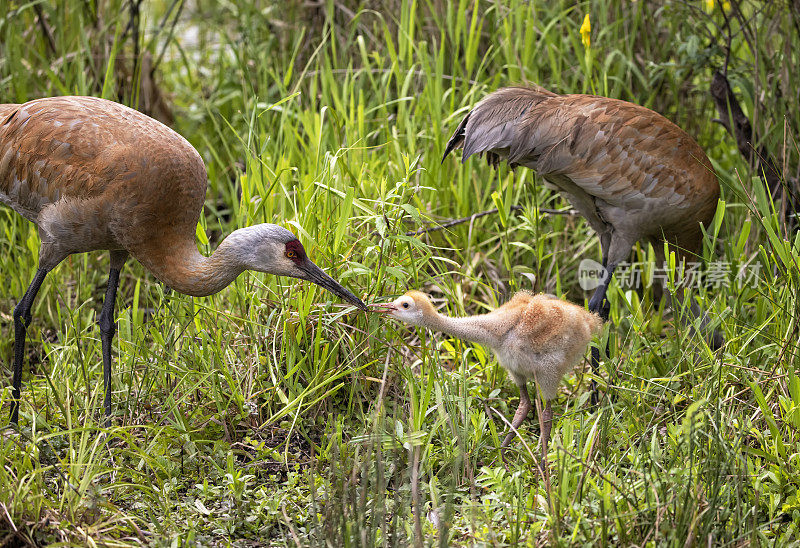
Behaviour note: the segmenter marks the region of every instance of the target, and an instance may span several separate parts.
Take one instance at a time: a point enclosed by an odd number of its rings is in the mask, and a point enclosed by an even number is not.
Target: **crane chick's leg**
[[[120,271],[127,257],[127,252],[115,251],[111,253],[111,263],[107,289],[102,308],[98,321],[100,327],[104,370],[104,382],[105,394],[104,405],[106,420],[106,426],[110,426],[111,404],[111,355],[113,343],[113,338],[116,332],[116,324],[114,320],[115,302],[119,281]]]
[[[12,423],[17,424],[21,392],[21,380],[26,334],[26,330],[32,319],[31,309],[36,296],[49,270],[44,268],[39,268],[24,295],[14,309],[13,314],[15,330],[13,376],[12,385],[13,389],[10,419]]]
[[[545,408],[539,418],[540,424],[540,432],[541,454],[540,467],[543,471],[547,469],[547,461],[548,447],[552,426],[552,407],[551,400],[547,400]]]
[[[501,445],[501,457],[505,463],[505,449],[516,435],[516,431],[521,425],[529,413],[532,406],[526,386],[525,379],[521,382],[517,382],[520,393],[520,401],[511,424],[511,428],[505,437]]]

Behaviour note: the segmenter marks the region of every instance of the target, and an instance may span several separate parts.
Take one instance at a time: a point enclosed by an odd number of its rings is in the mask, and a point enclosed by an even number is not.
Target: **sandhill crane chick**
[[[486,314],[464,317],[451,317],[438,313],[427,296],[418,291],[410,291],[391,303],[381,306],[391,317],[409,324],[425,327],[489,347],[496,355],[501,366],[505,368],[519,388],[520,401],[512,422],[512,427],[501,444],[502,455],[532,407],[526,384],[528,380],[535,380],[547,405],[540,417],[542,462],[546,463],[547,447],[550,435],[552,416],[551,400],[555,397],[561,380],[584,355],[591,338],[601,330],[602,321],[598,315],[590,312],[582,307],[549,295],[517,292],[509,302]]]
[[[37,225],[41,241],[38,270],[13,314],[15,330],[11,422],[17,423],[26,329],[30,322],[33,302],[48,272],[71,254],[105,249],[110,251],[110,271],[107,290],[99,320],[104,368],[106,422],[111,413],[111,345],[115,333],[114,306],[121,268],[130,254],[158,278],[174,290],[193,296],[206,296],[222,290],[246,269],[309,280],[364,310],[365,304],[309,260],[301,243],[291,232],[275,224],[261,224],[236,230],[208,257],[199,254],[195,241],[196,227],[204,205],[207,183],[206,167],[197,151],[178,133],[146,115],[117,103],[93,97],[51,97],[20,104],[0,104],[0,200]]]

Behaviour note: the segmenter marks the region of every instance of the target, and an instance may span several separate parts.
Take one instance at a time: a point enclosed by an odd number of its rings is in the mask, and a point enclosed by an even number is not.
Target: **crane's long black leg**
[[[606,294],[615,270],[617,264],[615,263],[607,267],[606,277],[603,282],[595,291],[590,300],[588,307],[589,311],[598,313],[604,323],[608,321],[610,310],[610,304],[606,298]],[[598,374],[600,358],[598,345],[593,344],[591,348],[591,367],[593,373]],[[596,380],[592,380],[591,385],[591,403],[594,405],[598,403]],[[604,256],[604,263],[607,261]]]
[[[606,294],[615,270],[617,264],[612,264],[607,268],[607,272],[603,282],[595,291],[590,300],[588,306],[589,311],[598,313],[604,321],[607,321],[610,308],[606,299]]]
[[[26,330],[32,319],[31,309],[36,296],[49,270],[43,268],[39,268],[24,295],[15,307],[13,313],[15,330],[13,376],[12,384],[13,388],[10,419],[13,424],[17,424],[20,401],[22,368],[26,336]]]
[[[104,405],[106,421],[104,426],[110,426],[111,406],[111,355],[113,344],[113,339],[116,332],[116,324],[114,317],[116,296],[119,283],[120,271],[128,253],[120,252],[112,252],[107,289],[102,308],[98,321],[100,327],[104,370],[104,384],[105,392]]]

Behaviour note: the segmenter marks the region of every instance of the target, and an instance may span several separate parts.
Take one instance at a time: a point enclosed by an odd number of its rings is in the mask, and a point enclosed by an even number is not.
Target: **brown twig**
[[[720,72],[716,71],[711,82],[710,91],[719,115],[719,121],[736,140],[739,151],[756,170],[764,180],[774,197],[781,190],[781,177],[776,163],[764,145],[757,148],[753,145],[753,131],[749,120],[742,110],[732,90],[727,77]]]
[[[738,149],[751,167],[755,169],[764,182],[774,200],[780,200],[780,208],[784,224],[784,230],[788,237],[789,227],[795,227],[797,222],[793,218],[800,208],[800,197],[797,186],[797,182],[784,177],[775,160],[764,144],[757,147],[753,144],[753,131],[750,121],[742,110],[733,92],[726,76],[719,71],[715,71],[710,87],[710,92],[715,104],[719,117],[716,121],[725,127],[728,132],[736,139]]]
[[[293,522],[289,517],[286,511],[284,502],[282,503],[280,509],[286,525],[288,528],[294,542],[297,547],[301,547],[302,544],[293,526]]]
[[[405,232],[405,236],[416,236],[445,229],[474,220],[481,217],[498,213],[497,207],[492,209],[476,213],[466,217],[450,220],[444,223],[431,227],[419,229],[415,231],[409,231]],[[547,215],[577,215],[576,211],[572,209],[556,210],[557,209],[538,208],[539,213]],[[512,205],[510,211],[522,211],[525,207],[518,205]],[[374,231],[370,234],[373,236],[378,234],[378,231]]]
[[[154,72],[160,64],[169,44],[172,39],[176,27],[182,12],[184,5],[184,0],[174,0],[171,4],[164,15],[156,33],[155,32],[156,38],[160,36],[166,25],[170,15],[177,4],[178,8],[175,14],[166,37],[163,42],[163,45],[152,67]]]
[[[47,41],[50,50],[54,56],[56,53],[56,46],[54,36],[46,20],[40,3],[34,3],[33,6],[37,16],[38,22]]]

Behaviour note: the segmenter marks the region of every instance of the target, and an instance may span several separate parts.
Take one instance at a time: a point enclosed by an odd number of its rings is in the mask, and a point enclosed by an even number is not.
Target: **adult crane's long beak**
[[[363,310],[368,310],[367,307],[361,300],[331,277],[315,264],[309,260],[306,260],[304,265],[300,267],[304,274],[303,278],[316,284]]]

